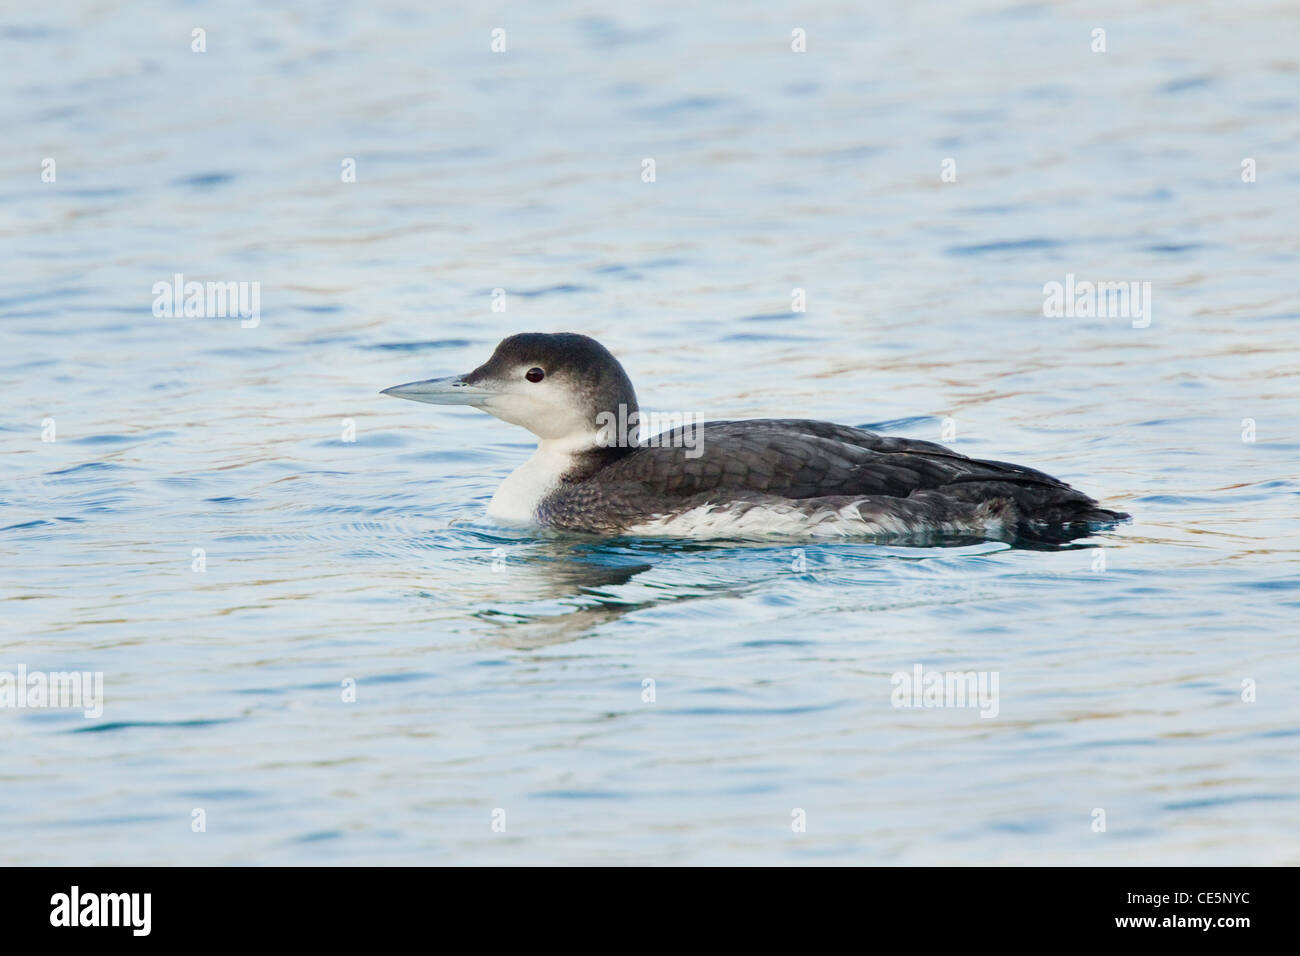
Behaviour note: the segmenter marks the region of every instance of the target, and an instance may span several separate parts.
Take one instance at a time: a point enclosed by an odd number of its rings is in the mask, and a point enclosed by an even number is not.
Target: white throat
[[[597,435],[585,434],[556,439],[545,439],[540,441],[534,454],[507,477],[497,490],[486,510],[489,516],[502,523],[528,525],[536,522],[538,508],[546,496],[559,486],[561,477],[572,468],[576,454],[598,446]]]

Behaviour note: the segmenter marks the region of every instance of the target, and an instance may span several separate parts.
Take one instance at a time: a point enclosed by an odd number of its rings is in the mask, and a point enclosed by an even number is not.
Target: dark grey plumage
[[[972,459],[932,442],[881,435],[853,427],[808,420],[713,421],[699,426],[700,457],[686,457],[686,449],[661,436],[657,446],[599,450],[579,464],[543,502],[538,516],[544,523],[569,530],[617,533],[659,515],[671,515],[708,505],[729,509],[791,505],[808,513],[854,506],[866,521],[926,535],[946,526],[974,531],[982,525],[1001,525],[1005,536],[1027,541],[1058,542],[1081,536],[1097,524],[1123,520],[1128,515],[1099,507],[1095,500],[1043,472],[1009,463]]]

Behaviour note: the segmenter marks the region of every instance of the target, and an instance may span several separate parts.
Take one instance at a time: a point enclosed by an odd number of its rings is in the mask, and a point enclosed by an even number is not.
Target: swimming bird
[[[535,454],[505,479],[491,501],[487,514],[500,522],[608,535],[746,538],[776,536],[909,538],[957,537],[1037,543],[1062,543],[1128,517],[1038,470],[1003,462],[973,459],[935,443],[819,421],[782,419],[688,422],[642,441],[635,435],[639,411],[633,386],[619,361],[595,339],[575,333],[521,333],[502,340],[488,361],[467,374],[407,383],[381,393],[422,403],[472,406],[532,432],[540,440]]]

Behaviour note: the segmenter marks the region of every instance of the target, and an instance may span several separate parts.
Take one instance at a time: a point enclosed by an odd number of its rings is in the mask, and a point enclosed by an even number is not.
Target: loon
[[[641,441],[634,434],[610,435],[610,422],[637,423],[638,408],[633,386],[619,361],[595,339],[575,333],[520,333],[502,340],[488,361],[468,374],[412,382],[385,389],[382,394],[424,403],[473,406],[530,431],[540,440],[535,454],[505,479],[489,505],[488,515],[499,522],[605,535],[735,538],[779,536],[907,538],[945,536],[1046,544],[1063,543],[1127,518],[1047,474],[1019,465],[971,458],[929,441],[881,435],[864,429],[812,420],[768,419],[688,423]]]

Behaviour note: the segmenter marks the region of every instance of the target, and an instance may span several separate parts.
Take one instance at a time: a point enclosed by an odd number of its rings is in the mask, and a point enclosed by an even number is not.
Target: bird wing
[[[1035,470],[1002,462],[975,460],[932,442],[882,435],[861,429],[817,421],[767,419],[711,422],[698,426],[693,437],[689,426],[664,432],[599,472],[602,485],[633,485],[658,498],[688,498],[712,492],[751,492],[791,499],[852,495],[908,496],[917,492],[969,482],[1002,482],[1071,492],[1067,484]]]

